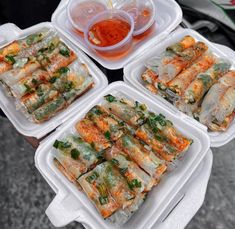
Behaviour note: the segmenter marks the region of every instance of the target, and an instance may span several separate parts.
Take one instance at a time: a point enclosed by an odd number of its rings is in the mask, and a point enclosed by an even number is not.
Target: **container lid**
[[[58,126],[67,121],[70,117],[75,115],[77,111],[81,109],[83,105],[93,97],[101,92],[108,84],[107,78],[97,66],[79,49],[75,46],[66,38],[62,35],[59,34],[61,38],[71,49],[75,51],[80,61],[86,64],[88,68],[90,73],[94,80],[95,86],[75,101],[68,107],[64,110],[60,112],[49,120],[43,123],[39,124],[34,123],[28,120],[24,114],[16,109],[15,103],[15,99],[7,95],[3,87],[0,87],[0,107],[14,126],[22,135],[40,138],[48,134]],[[15,25],[10,23],[0,26],[0,41],[0,45],[3,46],[12,41],[21,37],[28,35],[37,31],[43,28],[54,28],[52,24],[48,22],[44,22],[46,23],[41,23],[26,29],[22,30]]]
[[[55,226],[63,226],[75,220],[85,223],[94,228],[111,229],[115,226],[103,220],[94,207],[83,193],[81,192],[60,173],[53,163],[53,156],[51,153],[53,143],[56,139],[60,139],[64,134],[73,132],[75,123],[83,117],[89,109],[91,109],[94,105],[102,103],[104,95],[111,93],[115,95],[127,97],[131,99],[136,100],[147,105],[149,109],[154,112],[161,113],[173,122],[177,128],[185,135],[193,139],[193,143],[175,171],[166,175],[160,184],[150,192],[144,204],[126,224],[121,228],[130,229],[135,225],[136,229],[141,228],[151,228],[156,221],[162,219],[163,214],[170,211],[170,205],[172,201],[178,199],[180,191],[184,187],[206,156],[209,149],[209,138],[207,134],[186,120],[181,119],[175,114],[170,111],[158,101],[154,101],[132,87],[123,82],[116,82],[111,84],[98,95],[94,98],[81,110],[67,122],[61,126],[52,134],[41,143],[35,155],[36,166],[48,182],[57,193],[55,198],[49,207],[46,212]],[[191,212],[191,218],[196,212]],[[209,171],[208,178],[210,173]]]
[[[128,54],[118,58],[107,58],[100,55],[96,52],[87,46],[81,34],[75,31],[72,26],[69,22],[66,11],[68,0],[63,0],[52,16],[52,23],[57,29],[59,31],[71,40],[73,43],[98,62],[105,67],[109,69],[118,69],[122,68],[137,57],[143,53],[146,49],[150,49],[155,46],[168,35],[181,23],[182,19],[182,11],[178,4],[173,0],[167,0],[169,1],[161,0],[154,0],[156,7],[156,14],[155,23],[150,34],[143,39],[139,39],[135,38],[131,49],[130,49]],[[118,0],[113,1],[114,5],[118,4]]]
[[[234,138],[235,138],[235,119],[232,123],[228,129],[224,132],[208,132],[207,127],[190,117],[181,112],[175,107],[170,103],[161,97],[162,96],[152,94],[150,91],[145,88],[141,79],[141,75],[145,68],[144,63],[149,59],[157,54],[161,54],[165,49],[168,46],[182,38],[186,35],[191,35],[197,40],[205,42],[209,47],[209,49],[219,57],[224,58],[232,62],[232,69],[235,69],[235,52],[229,48],[224,46],[218,45],[213,44],[194,30],[180,28],[175,31],[171,33],[169,37],[163,41],[162,41],[160,45],[156,46],[150,50],[145,52],[141,57],[129,64],[124,68],[124,81],[130,84],[150,97],[155,101],[159,101],[170,110],[178,115],[178,116],[188,120],[188,121],[192,122],[193,125],[197,126],[203,130],[209,135],[212,147],[219,147],[226,144]]]

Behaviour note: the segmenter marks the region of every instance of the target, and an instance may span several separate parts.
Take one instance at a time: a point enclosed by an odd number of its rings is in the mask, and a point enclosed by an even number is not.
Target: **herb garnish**
[[[80,152],[76,149],[75,148],[71,150],[71,157],[76,160],[79,158]]]
[[[112,102],[117,101],[115,97],[109,94],[109,95],[104,96],[104,97],[107,101],[111,103]]]
[[[108,140],[112,139],[111,138],[111,133],[108,131],[107,130],[104,134],[105,138]]]
[[[137,188],[143,187],[142,186],[141,182],[136,179],[134,179],[130,182],[128,182],[128,185],[131,190],[132,190],[136,187]]]
[[[16,61],[12,55],[6,55],[5,58],[6,61],[11,64],[14,64]]]
[[[86,182],[87,180],[90,184],[91,183],[99,177],[98,173],[94,171],[92,174],[93,175],[91,175],[86,178]]]
[[[59,149],[61,150],[66,149],[71,147],[71,143],[67,142],[63,142],[63,141],[56,140],[53,145],[54,148]]]

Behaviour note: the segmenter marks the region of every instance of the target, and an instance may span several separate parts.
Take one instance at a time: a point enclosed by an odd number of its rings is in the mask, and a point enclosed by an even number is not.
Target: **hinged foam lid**
[[[55,11],[52,16],[52,22],[55,27],[62,33],[67,37],[77,46],[98,62],[105,67],[109,69],[118,69],[122,68],[142,54],[153,47],[154,47],[162,40],[166,37],[181,23],[182,19],[182,11],[178,4],[173,0],[153,0],[156,5],[156,23],[154,32],[148,37],[140,41],[134,41],[132,49],[129,51],[128,55],[117,59],[113,58],[109,59],[100,56],[86,45],[84,40],[82,36],[78,35],[73,29],[68,20],[66,8],[69,0],[62,0],[59,6]],[[113,3],[118,5],[118,0],[114,0]]]

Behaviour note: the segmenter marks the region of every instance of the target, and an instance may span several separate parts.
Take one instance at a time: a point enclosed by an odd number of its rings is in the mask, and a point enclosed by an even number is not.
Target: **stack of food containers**
[[[8,42],[38,31],[43,28],[55,28],[63,40],[88,67],[89,71],[95,82],[95,87],[82,96],[65,110],[45,123],[41,124],[33,124],[25,118],[22,113],[16,111],[13,99],[6,96],[4,90],[0,91],[2,99],[0,105],[8,117],[19,132],[25,135],[41,138],[57,127],[56,131],[42,141],[35,155],[35,165],[56,193],[56,197],[45,212],[55,226],[64,226],[75,220],[82,223],[85,227],[96,228],[150,228],[154,227],[159,228],[183,228],[189,221],[200,207],[203,201],[211,169],[212,157],[209,145],[218,146],[223,145],[234,137],[234,123],[222,134],[209,134],[205,127],[196,121],[180,112],[171,105],[158,96],[151,94],[142,84],[140,78],[145,69],[144,62],[153,56],[160,55],[167,46],[177,42],[186,35],[192,35],[196,40],[205,42],[216,55],[230,60],[234,57],[228,49],[222,49],[212,44],[194,31],[179,29],[172,33],[182,20],[182,12],[174,0],[165,1],[153,1],[156,6],[156,28],[146,39],[135,41],[131,50],[127,55],[117,59],[108,58],[100,56],[87,45],[81,37],[72,30],[66,11],[68,1],[62,1],[52,17],[52,23],[42,23],[22,31],[13,24],[6,24],[0,27],[0,31],[8,31],[1,40],[3,47]],[[178,130],[193,141],[193,143],[182,158],[172,165],[159,184],[150,192],[143,205],[124,225],[118,226],[102,218],[87,197],[71,182],[64,175],[54,164],[53,145],[57,139],[62,140],[67,134],[76,134],[75,124],[82,119],[91,108],[103,103],[103,97],[109,94],[123,97],[145,104],[151,112],[161,114],[172,122]],[[112,69],[124,68],[124,79],[127,83],[117,82],[107,86],[107,80],[103,74],[77,47],[81,49],[105,67]]]

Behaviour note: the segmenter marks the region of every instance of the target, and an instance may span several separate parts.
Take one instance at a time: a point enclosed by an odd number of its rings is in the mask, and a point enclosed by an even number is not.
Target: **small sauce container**
[[[69,21],[74,28],[80,32],[84,32],[85,28],[86,27],[89,20],[99,13],[104,11],[107,10],[106,0],[70,0],[67,7],[67,13]]]
[[[130,48],[132,44],[132,37],[134,29],[134,22],[132,17],[126,12],[122,10],[112,9],[111,10],[107,10],[98,14],[93,18],[89,22],[85,30],[84,35],[85,41],[87,45],[98,52],[107,56],[108,55],[114,56],[123,53],[127,52]]]
[[[133,17],[135,26],[133,34],[133,36],[136,36],[141,34],[145,32],[152,26],[155,21],[156,8],[154,2],[151,0],[139,1],[141,0],[134,0],[130,1],[124,1],[124,3],[117,7],[120,8],[120,9],[125,11],[128,13]]]

